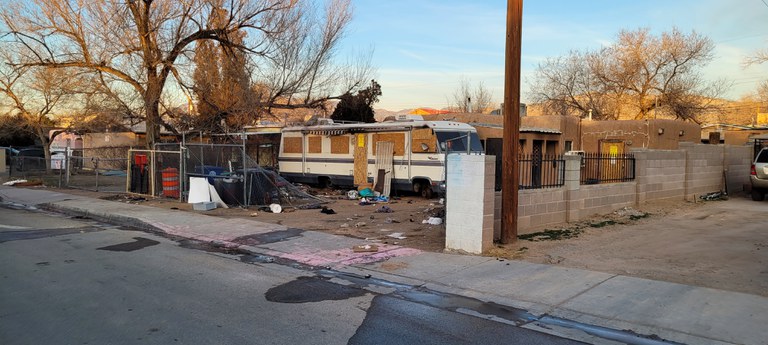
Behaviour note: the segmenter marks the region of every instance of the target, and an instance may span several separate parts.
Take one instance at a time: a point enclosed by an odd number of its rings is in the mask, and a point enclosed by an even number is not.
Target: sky
[[[372,50],[372,63],[376,69],[375,78],[382,88],[383,95],[374,107],[393,111],[421,107],[443,108],[451,105],[451,100],[462,78],[475,85],[481,82],[492,92],[495,103],[501,103],[504,91],[504,58],[507,1],[497,0],[459,1],[455,0],[353,0],[354,16],[341,47],[341,54],[353,54]],[[570,50],[593,50],[614,42],[619,31],[646,28],[657,34],[676,28],[685,33],[696,32],[707,36],[715,43],[714,58],[702,71],[704,77],[711,80],[725,78],[734,84],[725,97],[735,99],[755,91],[759,82],[768,79],[768,63],[747,68],[743,66],[744,59],[759,49],[768,48],[768,0],[648,0],[638,1],[616,0],[528,0],[523,2],[521,81],[521,101],[526,103],[529,81],[537,65],[546,58],[566,55]]]

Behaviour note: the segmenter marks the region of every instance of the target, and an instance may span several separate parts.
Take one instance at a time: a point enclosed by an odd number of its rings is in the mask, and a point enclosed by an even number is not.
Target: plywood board
[[[303,147],[303,137],[283,137],[283,153],[302,153]]]
[[[367,134],[361,133],[356,135],[356,143],[354,153],[354,184],[358,185],[367,184],[368,162],[368,154],[367,143],[368,141]]]
[[[347,135],[340,136],[330,136],[331,144],[331,154],[349,154],[350,150],[350,143],[351,137]]]
[[[411,137],[411,149],[413,153],[437,153],[437,139],[430,128],[425,128],[423,129],[413,129]],[[422,144],[426,145],[427,149],[425,150],[423,149]]]
[[[377,152],[376,143],[381,142],[392,142],[394,146],[393,147],[393,156],[403,156],[405,151],[405,133],[396,132],[394,133],[382,133],[374,134],[372,140],[374,144],[373,152]]]
[[[308,143],[307,152],[310,153],[322,153],[322,137],[320,136],[308,136]]]

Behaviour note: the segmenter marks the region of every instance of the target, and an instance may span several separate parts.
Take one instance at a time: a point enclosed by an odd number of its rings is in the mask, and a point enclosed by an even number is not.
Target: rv
[[[483,154],[483,148],[474,127],[464,123],[445,121],[429,121],[406,119],[376,123],[335,123],[328,119],[321,125],[289,127],[283,128],[279,156],[279,171],[288,181],[326,186],[354,186],[371,185],[376,181],[376,187],[382,178],[389,183],[391,190],[414,191],[428,199],[445,188],[445,157],[450,153]]]

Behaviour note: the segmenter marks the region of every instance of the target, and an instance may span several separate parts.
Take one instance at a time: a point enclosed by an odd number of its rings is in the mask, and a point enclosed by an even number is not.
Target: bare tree
[[[160,104],[163,93],[169,83],[175,81],[184,85],[180,67],[190,62],[191,48],[198,42],[210,40],[234,50],[244,51],[264,65],[282,61],[281,53],[290,47],[304,51],[306,46],[316,47],[313,54],[301,55],[316,59],[312,64],[302,59],[295,62],[311,65],[313,69],[295,65],[282,66],[286,74],[303,69],[307,75],[318,75],[329,67],[331,54],[351,14],[348,0],[330,0],[328,15],[324,21],[313,24],[323,28],[325,41],[307,41],[300,45],[290,40],[311,20],[304,17],[311,2],[272,0],[130,0],[126,1],[104,0],[83,1],[55,0],[33,0],[17,3],[2,10],[2,20],[16,43],[26,50],[22,65],[69,69],[74,68],[100,72],[114,78],[112,87],[129,89],[141,98],[142,113],[147,125],[147,145],[157,141],[160,126],[166,124],[160,115]],[[281,93],[289,97],[296,95],[296,91],[306,91],[305,95],[312,95],[311,88],[295,86]],[[210,21],[211,14],[223,8],[227,14],[220,20]],[[248,37],[240,42],[233,39],[242,29]],[[294,83],[298,85],[311,85],[309,77]]]
[[[483,113],[487,109],[493,106],[493,99],[491,92],[485,87],[484,83],[479,82],[473,90],[469,79],[462,77],[459,82],[459,86],[453,94],[453,106],[457,111],[467,113]]]
[[[576,113],[583,116],[586,111],[592,110],[596,118],[618,118],[623,115],[636,119],[648,118],[663,111],[678,119],[695,121],[696,114],[717,104],[705,100],[718,97],[724,90],[722,81],[706,82],[699,77],[699,70],[712,59],[714,46],[710,39],[695,32],[685,34],[676,29],[654,37],[647,28],[633,31],[621,31],[616,42],[597,51],[584,53],[572,52],[567,57],[548,60],[537,68],[531,92],[535,99]]]
[[[20,121],[17,126],[33,134],[37,140],[43,145],[47,168],[50,168],[49,130],[54,128],[55,120],[52,115],[80,92],[78,78],[62,73],[63,71],[51,68],[19,67],[17,63],[18,56],[13,49],[7,49],[0,53],[1,60],[0,66],[0,103],[9,109],[8,114],[15,114]]]
[[[595,54],[576,51],[571,51],[567,56],[547,59],[538,66],[535,72],[529,93],[534,102],[542,103],[546,112],[562,115],[577,115],[581,117],[585,117],[592,113],[592,117],[596,119],[613,119],[617,116],[615,107],[616,101],[621,96],[607,91],[605,85],[592,70],[592,64],[600,57]]]

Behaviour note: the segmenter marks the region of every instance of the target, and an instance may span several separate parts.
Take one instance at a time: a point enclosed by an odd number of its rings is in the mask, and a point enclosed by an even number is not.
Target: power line
[[[764,4],[764,6],[765,4],[767,8],[768,6],[768,2],[765,1],[767,0],[761,0]]]

